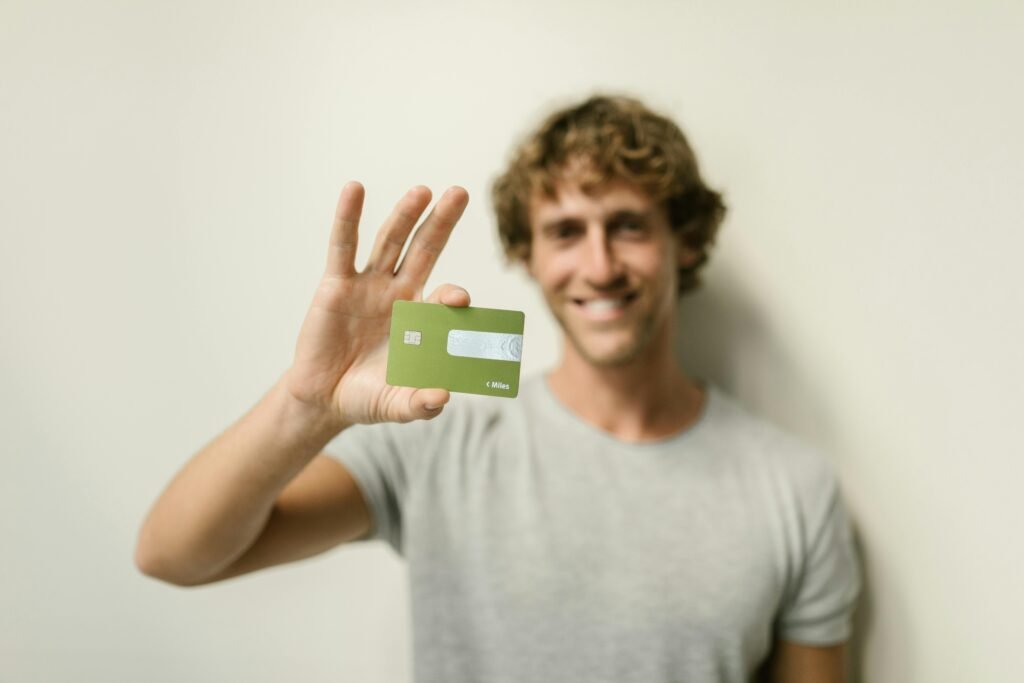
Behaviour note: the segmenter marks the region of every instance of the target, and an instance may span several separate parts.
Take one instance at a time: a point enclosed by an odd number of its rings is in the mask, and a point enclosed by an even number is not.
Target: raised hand
[[[415,224],[430,202],[430,189],[419,185],[405,193],[379,231],[371,254],[362,272],[356,272],[355,259],[364,188],[354,181],[343,188],[338,201],[325,270],[299,334],[293,363],[286,374],[285,383],[292,396],[302,403],[326,411],[342,425],[388,421],[403,422],[436,416],[450,397],[448,390],[395,387],[386,384],[386,355],[392,305],[395,300],[420,300],[425,282],[468,202],[468,193],[460,187],[449,188],[413,234]],[[468,292],[452,285],[442,285],[427,300],[454,306],[468,306]],[[398,259],[407,241],[410,245],[400,264]]]

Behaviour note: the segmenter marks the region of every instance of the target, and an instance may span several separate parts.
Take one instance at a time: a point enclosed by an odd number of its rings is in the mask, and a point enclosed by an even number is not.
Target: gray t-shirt
[[[414,677],[420,683],[671,681],[719,683],[749,681],[777,638],[808,644],[835,644],[848,638],[851,612],[859,589],[859,574],[847,520],[829,463],[808,446],[749,412],[712,383],[699,421],[682,433],[659,442],[625,443],[581,421],[556,399],[541,376],[524,382],[518,400],[502,400],[457,396],[435,421],[350,428],[326,448],[351,470],[373,514],[372,538],[385,540],[407,560],[411,585]]]

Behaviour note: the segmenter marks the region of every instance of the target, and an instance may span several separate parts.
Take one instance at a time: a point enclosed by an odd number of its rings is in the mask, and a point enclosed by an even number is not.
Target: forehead
[[[624,180],[612,180],[584,191],[580,184],[566,180],[559,180],[555,185],[554,197],[549,196],[539,190],[532,195],[530,205],[530,225],[537,226],[572,219],[585,221],[589,219],[599,220],[612,214],[626,211],[645,214],[656,208],[656,203],[645,190],[634,184]]]

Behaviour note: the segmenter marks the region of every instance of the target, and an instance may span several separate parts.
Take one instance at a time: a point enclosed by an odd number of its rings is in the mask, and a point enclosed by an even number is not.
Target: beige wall
[[[285,367],[322,266],[334,198],[343,181],[360,178],[369,189],[365,225],[376,226],[406,186],[464,184],[473,200],[433,278],[465,285],[479,304],[527,311],[526,372],[554,363],[556,331],[524,277],[500,266],[487,187],[514,139],[547,108],[599,88],[629,91],[678,116],[731,208],[703,292],[682,305],[685,363],[827,451],[835,462],[864,547],[868,586],[856,659],[865,679],[881,683],[1019,681],[1015,658],[1024,613],[1020,410],[1024,405],[1021,202],[1024,100],[1019,87],[1024,11],[1007,3],[876,3],[843,9],[799,2],[739,5],[514,3],[486,11],[480,3],[350,3],[50,2],[4,1],[0,6],[0,399],[5,447],[0,472],[0,680],[20,681],[404,680],[409,672],[404,568],[381,548],[345,548],[313,561],[198,590],[178,590],[144,579],[132,567],[133,536],[148,505],[182,461],[252,405]]]

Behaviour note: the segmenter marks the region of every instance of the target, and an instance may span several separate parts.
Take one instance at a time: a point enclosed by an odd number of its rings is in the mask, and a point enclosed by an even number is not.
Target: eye
[[[555,233],[555,237],[559,239],[567,239],[573,236],[578,232],[577,229],[571,226],[561,226],[556,229]]]
[[[556,242],[563,243],[571,241],[580,235],[583,230],[582,226],[575,223],[566,221],[551,225],[544,231],[545,235],[550,239]]]
[[[614,232],[623,236],[633,238],[645,236],[647,232],[647,225],[645,221],[638,217],[629,216],[617,219],[611,226]]]

